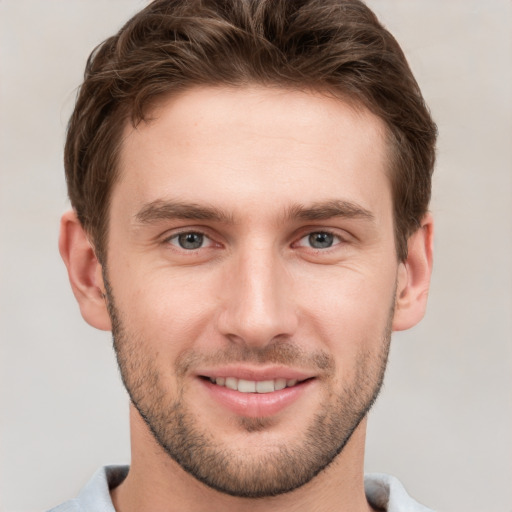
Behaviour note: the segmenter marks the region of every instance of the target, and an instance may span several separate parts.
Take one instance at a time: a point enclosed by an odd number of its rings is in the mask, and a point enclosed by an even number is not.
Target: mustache
[[[322,350],[306,351],[295,343],[288,341],[276,341],[261,347],[249,347],[245,345],[233,345],[214,352],[205,353],[190,349],[183,352],[178,356],[175,362],[175,371],[178,376],[184,376],[192,369],[199,366],[216,366],[241,363],[264,364],[278,364],[300,368],[319,371],[323,373],[333,374],[335,370],[335,362],[333,356]]]

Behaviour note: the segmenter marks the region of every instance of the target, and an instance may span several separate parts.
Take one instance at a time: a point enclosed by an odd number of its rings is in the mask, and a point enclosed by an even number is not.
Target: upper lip
[[[196,372],[198,376],[211,378],[230,377],[252,381],[261,381],[272,380],[282,378],[288,380],[295,379],[293,380],[302,381],[314,377],[314,373],[309,373],[305,371],[284,366],[270,366],[262,367],[242,365],[239,366],[229,365],[220,367],[202,369]]]

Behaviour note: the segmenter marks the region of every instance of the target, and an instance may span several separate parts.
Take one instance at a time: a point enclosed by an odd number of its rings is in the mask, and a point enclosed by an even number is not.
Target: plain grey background
[[[388,472],[399,477],[416,499],[442,512],[510,512],[512,508],[512,106],[512,2],[508,0],[370,0],[370,4],[402,44],[440,129],[439,149],[432,207],[436,220],[436,258],[428,313],[421,326],[395,336],[384,390],[370,418],[366,470]],[[101,464],[129,462],[128,403],[118,375],[108,333],[97,332],[82,321],[57,250],[58,220],[68,206],[63,176],[62,151],[65,129],[86,59],[93,47],[120,27],[145,1],[139,0],[0,0],[0,405],[0,511],[42,511],[74,495]]]

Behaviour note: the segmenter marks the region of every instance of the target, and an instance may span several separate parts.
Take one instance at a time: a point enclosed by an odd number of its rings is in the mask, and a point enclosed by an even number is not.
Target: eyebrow
[[[326,220],[332,218],[340,217],[352,219],[358,219],[374,221],[374,216],[370,211],[359,205],[350,201],[342,200],[330,200],[330,201],[314,203],[310,206],[299,205],[295,205],[287,209],[286,218],[293,219],[297,219],[310,221],[321,220]]]
[[[149,224],[163,220],[177,219],[214,221],[226,223],[233,223],[232,217],[222,210],[212,206],[202,206],[192,203],[187,203],[176,201],[156,200],[144,205],[135,216],[136,221],[143,224]]]
[[[137,223],[148,224],[164,220],[180,219],[189,220],[205,220],[228,224],[233,224],[234,220],[232,215],[217,207],[177,201],[156,200],[144,205],[135,216]],[[310,221],[325,220],[338,217],[374,221],[374,216],[370,211],[355,203],[344,200],[332,200],[314,203],[309,206],[298,204],[293,205],[287,208],[284,216],[284,220],[301,220]]]

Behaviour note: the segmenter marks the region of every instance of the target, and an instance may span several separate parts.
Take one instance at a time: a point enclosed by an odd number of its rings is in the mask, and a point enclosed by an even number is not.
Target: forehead
[[[234,88],[205,87],[192,89],[160,101],[147,118],[136,127],[128,126],[125,131],[120,156],[120,179],[113,192],[113,201],[131,201],[135,207],[154,200],[170,197],[200,204],[204,202],[218,206],[246,209],[250,206],[273,207],[292,199],[296,202],[314,202],[347,196],[351,200],[356,196],[365,208],[390,200],[390,188],[386,174],[387,160],[384,123],[367,110],[318,92],[262,87]]]

